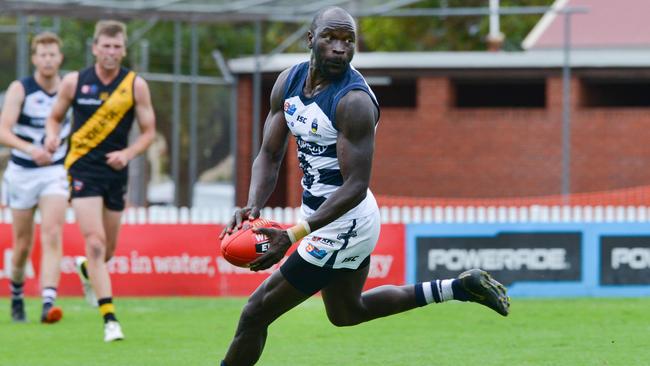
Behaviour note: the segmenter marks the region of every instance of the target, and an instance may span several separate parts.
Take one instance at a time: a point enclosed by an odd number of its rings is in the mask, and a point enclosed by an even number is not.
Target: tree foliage
[[[361,43],[360,48],[364,51],[466,51],[485,50],[487,46],[486,39],[489,29],[489,16],[450,16],[448,17],[372,17],[361,19],[359,23]],[[509,50],[521,50],[520,44],[542,15],[503,15],[500,19],[502,32],[505,36],[504,49]],[[413,8],[440,8],[446,2],[449,7],[488,7],[488,0],[424,0],[410,7]],[[554,0],[500,0],[501,7],[518,6],[550,6]]]

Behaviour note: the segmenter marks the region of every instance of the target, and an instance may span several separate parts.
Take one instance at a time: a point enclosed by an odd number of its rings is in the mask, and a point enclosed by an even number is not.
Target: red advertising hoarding
[[[231,265],[220,254],[220,242],[218,237],[223,225],[175,224],[171,225],[146,224],[142,225],[123,225],[120,234],[118,247],[114,257],[109,263],[114,292],[118,296],[245,296],[250,294],[278,265],[266,271],[257,273]],[[403,284],[405,276],[404,243],[404,224],[385,224],[382,228],[378,244],[371,258],[371,267],[366,289],[386,284]],[[74,257],[84,253],[83,240],[77,224],[66,224],[64,228],[64,255],[61,265],[62,272],[59,293],[63,295],[81,295],[81,289],[74,264]],[[0,296],[8,296],[8,281],[11,265],[11,225],[0,223]],[[39,272],[40,244],[38,229],[35,236],[36,241],[27,272],[26,295],[35,295],[39,294],[38,276]]]

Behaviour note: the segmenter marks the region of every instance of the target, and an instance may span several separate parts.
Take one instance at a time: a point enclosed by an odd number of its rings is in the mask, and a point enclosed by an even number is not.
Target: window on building
[[[455,106],[458,108],[544,108],[546,105],[546,83],[545,79],[512,80],[494,79],[476,79],[468,80],[465,79],[461,80],[452,80],[453,88],[455,96]]]
[[[583,91],[581,105],[588,107],[650,107],[650,79],[582,79],[582,88]]]
[[[366,77],[367,81],[378,100],[381,107],[384,108],[416,108],[416,92],[417,88],[415,79],[401,79],[386,77],[371,77]]]

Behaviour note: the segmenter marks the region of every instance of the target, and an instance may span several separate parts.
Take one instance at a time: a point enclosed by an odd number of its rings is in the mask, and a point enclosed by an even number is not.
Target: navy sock
[[[22,300],[24,296],[23,291],[24,283],[15,283],[17,282],[10,281],[10,283],[11,299],[14,300],[19,301],[17,300]]]

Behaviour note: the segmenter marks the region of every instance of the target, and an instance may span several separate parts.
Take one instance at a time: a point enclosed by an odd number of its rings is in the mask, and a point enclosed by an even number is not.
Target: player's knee
[[[338,313],[336,314],[328,314],[328,318],[332,325],[338,327],[342,327],[353,326],[362,323],[360,319],[349,313]]]
[[[56,247],[60,246],[60,240],[57,239],[62,235],[62,231],[60,227],[56,225],[50,225],[52,226],[42,227],[41,229],[41,233],[43,240],[43,245],[48,245],[52,247]]]
[[[14,247],[12,256],[13,256],[14,263],[23,265],[27,260],[29,255],[30,250],[29,246],[22,245],[24,246],[16,246]]]
[[[21,247],[29,247],[32,241],[32,231],[30,230],[16,230],[15,234],[16,236],[15,238],[16,242],[15,244]]]
[[[89,234],[85,236],[86,247],[86,251],[89,258],[96,260],[103,260],[106,254],[105,239],[101,235],[93,234]]]
[[[249,301],[244,307],[241,314],[240,321],[240,325],[245,329],[263,328],[269,325],[268,324],[264,317],[261,304],[256,301],[250,298]]]

